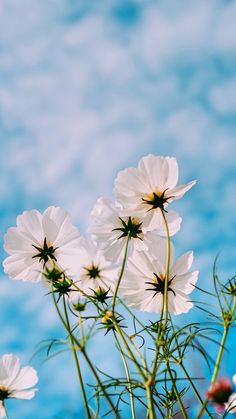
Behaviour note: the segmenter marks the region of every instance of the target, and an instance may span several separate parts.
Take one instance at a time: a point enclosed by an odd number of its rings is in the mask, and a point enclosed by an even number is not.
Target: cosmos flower
[[[28,399],[28,400],[33,398],[37,389],[31,388],[38,382],[38,378],[37,373],[32,367],[28,366],[20,368],[20,362],[18,357],[14,355],[10,354],[4,354],[0,359],[0,417],[2,418],[6,416],[5,414],[4,403],[6,399],[11,398]]]
[[[120,291],[129,306],[143,311],[154,312],[161,312],[164,292],[164,284],[166,268],[167,252],[166,240],[151,234],[149,251],[134,252],[132,256],[128,259],[128,263],[120,287]],[[191,267],[193,260],[193,253],[189,252],[183,255],[175,262],[174,257],[175,250],[173,244],[171,244],[170,253],[170,265],[168,285],[168,309],[170,313],[179,314],[188,312],[193,306],[187,295],[193,290],[198,277],[198,271],[188,272]]]
[[[68,266],[66,273],[74,281],[75,285],[88,295],[94,295],[94,292],[100,290],[98,289],[112,290],[116,282],[118,274],[118,268],[116,267],[104,258],[103,251],[92,240],[81,238],[78,246],[71,254],[62,258],[64,263]],[[73,299],[73,292],[78,299],[78,294],[75,287],[75,292],[71,291],[71,296]]]
[[[207,393],[207,397],[211,402],[215,404],[216,409],[220,412],[223,412],[225,409],[225,403],[227,403],[229,399],[233,392],[232,387],[231,381],[227,378],[219,378],[216,382],[211,385],[210,388]]]
[[[43,271],[51,262],[55,262],[63,268],[66,268],[61,263],[61,257],[71,252],[78,243],[79,237],[79,233],[76,227],[71,224],[69,214],[62,208],[51,206],[42,213],[36,210],[26,211],[17,217],[17,226],[8,229],[7,233],[4,238],[4,246],[5,250],[10,256],[6,258],[3,264],[5,273],[15,280],[19,280],[32,281],[36,282],[43,279]]]
[[[130,238],[129,248],[131,254],[134,249],[143,250],[147,249],[147,245],[145,245],[145,237],[142,230],[142,222],[140,219],[131,217],[121,217],[120,212],[121,208],[117,206],[111,201],[104,198],[99,198],[96,203],[91,213],[92,225],[89,230],[92,234],[93,239],[100,245],[103,250],[105,257],[110,260],[117,261],[122,257],[128,234]]]
[[[196,182],[194,181],[180,186],[176,186],[178,181],[178,165],[176,159],[172,157],[155,156],[150,154],[140,160],[138,168],[129,168],[119,172],[115,182],[115,193],[117,201],[123,208],[123,215],[138,217],[143,221],[143,231],[159,230],[161,235],[166,232],[163,228],[163,212],[165,212],[168,225],[172,225],[171,229],[173,234],[179,230],[180,223],[178,214],[173,211],[167,211],[168,204],[176,199],[180,199]]]
[[[146,236],[144,232],[142,219],[137,217],[123,216],[121,207],[109,200],[104,198],[99,198],[96,203],[91,213],[92,225],[89,230],[94,240],[100,245],[104,252],[104,256],[109,260],[116,261],[116,262],[123,258],[123,253],[128,234],[130,238],[129,243],[129,255],[135,250],[147,250],[148,248],[146,241]],[[170,223],[169,228],[171,236],[180,228],[181,219],[179,216],[178,219],[169,219]],[[162,235],[166,235],[165,228],[162,222],[161,228],[155,232]]]

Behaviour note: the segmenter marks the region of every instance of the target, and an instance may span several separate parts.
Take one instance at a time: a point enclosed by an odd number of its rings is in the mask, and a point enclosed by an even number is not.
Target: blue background
[[[212,287],[211,272],[214,256],[220,249],[219,274],[225,280],[236,272],[235,244],[236,222],[236,157],[236,122],[235,118],[236,98],[236,1],[217,0],[139,1],[121,0],[0,0],[0,169],[1,173],[0,196],[0,225],[2,238],[8,227],[15,225],[15,217],[24,210],[35,208],[43,210],[50,205],[61,205],[71,213],[73,221],[83,233],[87,229],[90,211],[98,196],[111,197],[114,179],[118,170],[135,165],[142,156],[151,153],[178,157],[181,183],[197,178],[198,184],[175,207],[183,217],[182,229],[175,238],[178,255],[193,248],[196,257],[194,265],[200,271],[199,286],[208,288]],[[50,300],[41,285],[10,281],[2,272],[0,286],[0,309],[1,353],[14,352],[20,356],[23,364],[28,363],[37,343],[46,338],[64,336]],[[40,374],[39,392],[34,400],[9,402],[10,417],[20,419],[47,419],[57,417],[72,419],[82,407],[70,355],[66,354],[44,364],[36,357],[32,362]],[[121,368],[118,361],[106,360],[111,343],[92,344],[90,349],[93,359],[106,369],[113,368],[114,374]],[[231,352],[224,357],[221,373],[231,375],[236,372],[235,331],[227,344]],[[191,312],[191,318],[198,320],[201,316],[197,310]],[[206,373],[199,364],[197,370]],[[83,372],[89,380],[87,369]],[[180,321],[189,321],[182,317]]]

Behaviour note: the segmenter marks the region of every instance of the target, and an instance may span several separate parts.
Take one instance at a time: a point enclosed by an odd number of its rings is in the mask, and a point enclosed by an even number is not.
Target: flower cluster
[[[49,207],[42,214],[36,210],[25,212],[17,218],[17,226],[9,229],[5,237],[5,249],[10,255],[4,262],[4,270],[13,279],[21,279],[27,281],[47,280],[54,289],[64,290],[73,299],[79,296],[93,296],[98,288],[102,288],[112,295],[116,287],[127,243],[128,262],[124,272],[119,292],[124,298],[128,306],[144,311],[161,312],[165,286],[168,293],[168,311],[177,315],[186,312],[193,306],[188,297],[193,289],[198,277],[198,271],[189,272],[193,259],[192,252],[187,253],[174,262],[174,246],[170,242],[168,251],[168,239],[180,229],[181,219],[177,213],[169,209],[169,205],[173,200],[181,198],[195,183],[195,181],[178,187],[178,165],[175,158],[149,155],[141,159],[137,168],[130,168],[119,172],[115,182],[115,202],[102,198],[98,199],[91,213],[92,224],[90,228],[91,239],[81,237],[79,231],[71,223],[67,211],[57,207]]]

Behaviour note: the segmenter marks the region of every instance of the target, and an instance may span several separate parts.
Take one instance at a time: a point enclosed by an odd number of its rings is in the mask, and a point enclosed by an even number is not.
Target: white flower
[[[164,292],[164,282],[166,270],[167,250],[167,245],[166,240],[152,234],[150,237],[150,247],[148,252],[134,252],[132,256],[128,259],[127,269],[125,270],[124,277],[121,282],[120,291],[129,306],[136,308],[142,311],[155,312],[161,312]],[[189,252],[180,257],[175,263],[174,260],[174,254],[175,252],[173,244],[171,244],[170,257],[170,265],[168,285],[168,309],[170,313],[179,314],[188,312],[193,306],[187,295],[193,290],[198,277],[198,271],[188,272],[193,262],[193,253]]]
[[[129,251],[131,254],[134,249],[139,250],[143,250],[147,249],[147,245],[145,243],[145,237],[142,230],[142,222],[140,219],[131,217],[121,217],[120,211],[120,207],[117,206],[109,200],[104,198],[99,198],[92,210],[91,215],[93,226],[89,229],[92,234],[93,239],[101,246],[105,256],[108,260],[119,261],[122,257],[128,234],[130,235],[129,246]]]
[[[15,280],[36,281],[43,279],[42,273],[45,267],[53,260],[64,269],[66,266],[61,265],[61,257],[71,252],[78,243],[79,237],[79,233],[76,227],[71,224],[69,214],[62,208],[51,206],[42,213],[36,210],[26,211],[17,217],[17,227],[9,228],[4,241],[4,247],[6,251],[10,256],[6,258],[3,264],[5,273]]]
[[[196,182],[194,181],[184,185],[176,186],[178,181],[178,165],[175,158],[159,156],[149,155],[140,160],[138,168],[129,168],[119,172],[115,182],[115,191],[117,202],[122,206],[124,215],[138,217],[143,220],[143,232],[147,231],[158,230],[159,235],[166,235],[163,225],[163,218],[162,211],[165,211],[168,224],[172,235],[176,233],[180,227],[180,220],[178,215],[173,211],[166,212],[169,203],[175,199],[180,199]]]
[[[118,268],[105,259],[102,251],[92,240],[81,238],[79,244],[73,253],[63,258],[64,264],[67,264],[68,268],[66,273],[73,281],[76,286],[88,295],[93,295],[95,290],[99,288],[107,290],[111,290],[114,288],[118,274]],[[70,297],[73,299],[73,293],[76,298],[77,296],[76,287],[72,288]]]
[[[32,367],[28,366],[20,368],[20,362],[18,357],[14,355],[10,354],[4,354],[0,359],[0,416],[1,418],[5,417],[5,411],[3,403],[6,399],[11,398],[28,399],[28,400],[33,398],[37,389],[31,388],[38,382],[38,378],[37,373]]]
[[[236,394],[235,392],[230,395],[228,400],[226,404],[225,402],[225,408],[228,413],[236,413]],[[236,374],[233,375],[232,380],[235,386],[236,386]]]

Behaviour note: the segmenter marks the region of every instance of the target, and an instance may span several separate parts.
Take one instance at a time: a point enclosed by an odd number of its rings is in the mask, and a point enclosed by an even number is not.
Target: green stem
[[[102,383],[95,368],[92,363],[85,350],[85,348],[82,348],[81,351],[83,354],[94,376],[97,381],[98,384],[101,388],[104,395],[112,410],[115,414],[116,419],[121,419],[119,413],[118,415],[117,410],[113,404],[109,396],[106,392]],[[75,341],[76,343],[76,340]]]
[[[224,330],[221,341],[220,346],[217,357],[211,381],[211,384],[214,384],[217,378],[218,372],[219,372],[219,368],[223,353],[224,348],[229,329],[229,327],[224,325]],[[207,405],[208,405],[209,399],[206,397],[200,411],[199,412],[197,416],[197,419],[200,419],[202,415],[206,409]]]
[[[73,355],[79,380],[81,388],[84,405],[86,413],[88,419],[91,419],[91,415],[89,409],[88,403],[84,386],[83,380],[77,354],[75,347],[75,344],[73,334],[72,336],[71,330],[70,323],[67,311],[65,297],[63,294],[63,305],[65,317],[65,321],[69,335],[70,342],[71,344],[71,348]]]
[[[130,237],[128,234],[125,247],[123,260],[121,269],[116,286],[113,298],[112,305],[112,312],[114,315],[115,306],[117,295],[121,280],[123,275],[126,262],[127,257],[128,247]]]
[[[152,386],[150,382],[147,382],[146,386],[146,390],[148,406],[148,413],[147,418],[150,419],[156,419],[156,416],[153,402],[152,387]]]
[[[4,401],[3,399],[2,404],[5,411],[5,415],[6,419],[9,419],[9,417],[6,407],[5,399]]]
[[[132,419],[136,419],[134,403],[131,381],[130,376],[128,365],[124,354],[118,339],[117,338],[117,337],[114,331],[114,335],[116,342],[117,346],[121,355],[122,360],[123,362],[126,375],[128,383],[129,394],[130,396],[130,400]]]
[[[162,211],[163,218],[166,230],[167,242],[167,254],[166,267],[165,276],[164,291],[164,295],[165,315],[165,325],[164,329],[165,329],[168,319],[168,283],[169,279],[170,261],[170,237],[168,224],[166,218],[164,211]]]
[[[159,341],[162,340],[163,332],[165,331],[168,320],[168,283],[169,279],[170,261],[170,237],[168,224],[166,218],[164,211],[162,211],[162,214],[166,230],[167,240],[167,251],[166,268],[165,275],[164,292],[163,296],[161,313],[160,320],[160,325],[157,338],[156,352],[153,364],[153,368],[151,378],[152,376],[152,381],[155,382],[155,376],[156,378],[158,360],[159,350]],[[164,313],[164,309],[165,311],[165,320],[164,325],[162,328],[162,324]]]
[[[188,419],[185,408],[183,404],[177,388],[176,386],[174,377],[173,377],[171,369],[169,365],[169,361],[167,361],[166,364],[169,375],[173,386],[178,403],[184,419]]]
[[[115,329],[120,337],[122,342],[130,357],[136,367],[137,370],[145,382],[146,382],[147,378],[145,374],[143,372],[141,368],[137,362],[135,357],[126,340],[122,332],[122,330],[114,318],[113,321],[113,322]]]
[[[198,400],[203,407],[203,405],[204,403],[196,387],[188,373],[188,372],[184,366],[182,362],[178,362],[179,361],[175,360],[177,362],[180,366],[183,370],[186,376],[187,377],[190,384],[191,385],[194,392]],[[207,408],[206,406],[205,409],[205,410],[210,418],[214,419],[212,415]]]
[[[227,335],[228,335],[229,327],[224,326],[224,331],[223,333],[221,342],[218,354],[216,361],[215,367],[214,370],[212,377],[211,384],[214,384],[217,378],[218,372],[219,372],[219,368],[220,364],[224,349],[226,341]]]
[[[73,335],[73,339],[75,343],[78,347],[83,355],[93,374],[98,384],[101,388],[104,395],[104,396],[115,414],[117,419],[120,419],[120,416],[116,413],[117,411],[105,389],[98,375],[96,370],[91,361],[85,350],[85,348],[81,346],[78,340]],[[54,292],[53,295],[53,299],[56,310],[59,317],[63,325],[68,333],[69,334],[65,321],[58,307],[56,302]]]

